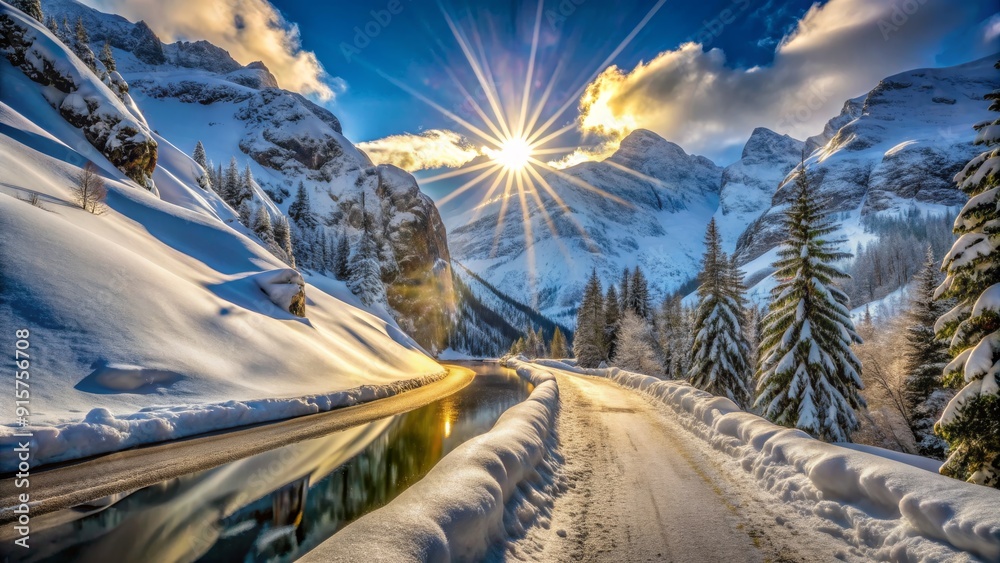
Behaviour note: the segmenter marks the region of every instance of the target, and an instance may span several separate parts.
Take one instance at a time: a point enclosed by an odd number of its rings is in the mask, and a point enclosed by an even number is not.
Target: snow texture
[[[875,559],[899,561],[939,561],[957,559],[966,551],[989,562],[1000,558],[1000,491],[948,478],[914,466],[913,460],[877,455],[815,440],[802,431],[781,427],[738,408],[731,400],[706,393],[680,381],[668,381],[615,369],[581,369],[552,360],[539,360],[540,368],[529,368],[544,373],[544,367],[608,378],[623,386],[640,391],[672,411],[684,427],[719,451],[732,457],[764,489],[803,512],[827,518],[840,529],[834,532],[856,546],[871,550]]]
[[[387,505],[362,517],[306,555],[302,562],[359,561],[413,562],[440,561],[480,561],[493,544],[509,535],[518,535],[537,518],[552,496],[543,483],[551,472],[551,453],[557,442],[553,431],[559,399],[557,385],[553,375],[513,359],[508,365],[536,386],[527,400],[507,410],[490,431],[467,442],[440,460],[428,474]]]

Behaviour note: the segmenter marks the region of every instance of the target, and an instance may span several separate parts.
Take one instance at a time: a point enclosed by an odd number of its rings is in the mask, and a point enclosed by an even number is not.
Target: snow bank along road
[[[505,554],[507,560],[676,561],[1000,561],[1000,492],[958,481],[891,459],[820,442],[797,430],[783,428],[739,409],[731,402],[684,384],[616,370],[581,370],[548,360],[545,367],[515,361],[518,366],[555,375],[561,398],[557,430],[564,463],[559,476],[566,481],[566,493],[555,499],[548,525],[531,528],[526,536],[510,543]]]
[[[281,446],[324,435],[339,430],[412,410],[460,390],[472,381],[475,373],[467,368],[449,365],[446,377],[419,388],[386,398],[359,405],[282,421],[216,433],[119,452],[59,467],[32,472],[31,481],[32,514],[36,515],[69,507],[99,498],[140,488],[196,471],[213,467]],[[13,509],[17,503],[13,478],[0,480],[0,523],[11,522]]]

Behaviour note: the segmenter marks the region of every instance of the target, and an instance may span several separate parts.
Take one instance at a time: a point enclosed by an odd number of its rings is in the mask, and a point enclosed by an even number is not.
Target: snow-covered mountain
[[[953,177],[979,149],[971,145],[975,134],[971,126],[989,116],[983,95],[996,88],[1000,80],[993,65],[996,57],[988,58],[954,67],[908,71],[884,79],[866,95],[846,102],[842,112],[828,123],[823,134],[809,139],[810,146],[821,145],[806,159],[806,168],[817,191],[830,199],[833,212],[842,212],[845,235],[858,231],[860,217],[878,213],[897,213],[914,205],[929,210],[942,210],[964,204],[965,196],[954,186]],[[762,269],[769,258],[751,263],[775,247],[782,238],[780,223],[789,192],[782,183],[775,191],[768,209],[738,238],[737,253],[751,275]]]
[[[542,174],[558,198],[543,188],[528,187],[523,201],[516,193],[481,203],[482,194],[464,198],[458,205],[442,207],[450,232],[451,252],[462,264],[505,293],[560,322],[572,322],[585,279],[595,267],[604,279],[619,279],[623,268],[641,265],[653,282],[654,293],[661,296],[687,282],[697,269],[701,244],[700,233],[718,206],[722,169],[704,157],[688,155],[680,147],[648,131],[638,129],[623,140],[618,151],[603,162],[586,162],[557,173]],[[526,236],[525,225],[530,227],[530,237]],[[499,219],[506,204],[502,224]]]
[[[300,181],[305,186],[314,212],[330,240],[343,232],[356,240],[361,224],[360,204],[362,191],[376,224],[382,226],[387,243],[381,257],[385,270],[398,272],[387,289],[389,304],[402,327],[429,349],[443,349],[450,316],[455,312],[448,245],[443,223],[433,201],[422,193],[411,175],[391,165],[377,165],[343,136],[340,121],[335,115],[298,94],[279,89],[274,77],[260,61],[241,66],[224,50],[205,41],[164,44],[144,22],[132,23],[119,16],[103,13],[71,0],[42,0],[43,12],[59,21],[83,19],[95,52],[108,42],[113,49],[119,71],[129,84],[131,96],[148,121],[150,128],[190,155],[199,140],[204,144],[208,157],[217,165],[226,165],[235,156],[240,169],[249,164],[257,184],[273,199],[280,211],[288,211]]]
[[[728,249],[734,248],[737,240],[749,224],[759,217],[762,212],[769,208],[776,188],[786,176],[803,158],[807,144],[785,135],[780,135],[766,128],[758,128],[753,131],[742,152],[741,159],[723,169],[719,208],[715,216],[724,246]]]
[[[703,157],[688,156],[681,148],[647,131],[637,131],[624,140],[618,152],[604,162],[589,162],[565,170],[566,177],[551,172],[544,176],[567,205],[565,210],[543,188],[539,194],[559,236],[553,238],[544,215],[532,196],[526,197],[534,250],[525,246],[524,221],[517,196],[509,198],[507,215],[494,244],[502,198],[479,204],[482,193],[464,197],[445,209],[454,256],[493,285],[561,321],[572,323],[583,277],[595,267],[605,283],[620,279],[621,268],[640,264],[648,273],[655,297],[677,289],[696,276],[702,248],[702,235],[709,219],[716,217],[727,252],[737,252],[752,286],[767,276],[774,249],[782,239],[780,223],[787,194],[783,187],[804,156],[814,186],[834,202],[850,249],[874,237],[862,229],[862,217],[878,213],[895,215],[916,205],[927,212],[944,211],[962,204],[965,196],[953,186],[952,177],[975,153],[973,124],[988,117],[982,95],[998,86],[992,57],[955,67],[910,71],[882,80],[870,93],[846,101],[841,114],[831,119],[821,133],[803,142],[761,127],[754,130],[737,162],[721,169]],[[607,197],[585,187],[584,182],[611,195]],[[766,280],[757,292],[767,290]]]
[[[192,159],[149,126],[146,116],[128,95],[112,89],[45,27],[0,1],[0,245],[0,330],[26,340],[30,357],[30,421],[35,427],[34,461],[63,459],[191,433],[329,408],[374,393],[344,392],[368,384],[395,386],[402,380],[439,373],[441,368],[394,323],[365,310],[344,284],[321,276],[313,286],[270,253],[251,233],[234,221],[234,212],[213,192],[197,186],[200,169]],[[73,188],[88,161],[107,185],[106,212],[94,215],[79,207]],[[16,422],[8,409],[0,427],[0,441],[7,445]],[[57,423],[76,423],[60,430],[45,426]],[[249,410],[246,401],[262,401]]]

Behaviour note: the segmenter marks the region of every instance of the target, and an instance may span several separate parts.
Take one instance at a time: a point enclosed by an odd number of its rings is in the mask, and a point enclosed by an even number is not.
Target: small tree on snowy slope
[[[317,225],[316,219],[312,212],[311,207],[310,200],[304,184],[300,180],[295,198],[288,208],[288,217],[301,228],[306,231],[314,229]]]
[[[44,18],[40,2],[40,0],[11,0],[12,5],[39,22],[44,24]]]
[[[626,309],[632,311],[642,318],[647,320],[651,319],[651,304],[647,281],[645,276],[639,266],[636,266],[631,276],[630,281],[626,304]]]
[[[77,19],[74,31],[74,40],[71,47],[76,55],[95,73],[97,72],[96,62],[96,58],[89,45],[89,35],[83,22],[82,17]]]
[[[832,285],[835,280],[847,278],[844,274],[831,263],[851,256],[836,249],[837,242],[824,238],[837,229],[826,217],[822,205],[811,191],[804,164],[796,176],[792,201],[788,208],[784,223],[788,237],[780,251],[778,261],[773,264],[778,285],[772,291],[770,312],[764,321],[755,405],[771,420],[782,425],[799,428],[827,441],[847,441],[859,425],[855,410],[866,406],[859,392],[862,387],[861,364],[851,349],[851,343],[861,342],[850,317],[847,295]]]
[[[378,253],[369,216],[364,208],[364,194],[362,194],[362,206],[363,212],[362,229],[360,239],[352,260],[348,286],[354,294],[358,295],[365,305],[385,304],[387,300],[384,286],[381,279],[381,268],[378,258]]]
[[[202,143],[198,141],[194,150],[192,157],[195,162],[202,168],[202,172],[199,176],[198,181],[199,187],[206,190],[212,189],[213,185],[211,177],[211,167],[208,161],[206,152]]]
[[[290,266],[295,268],[296,264],[293,252],[290,228],[287,218],[281,215],[274,223],[274,237],[276,245],[284,252],[284,261]]]
[[[220,194],[223,198],[234,210],[238,209],[240,201],[237,200],[240,189],[240,185],[239,171],[235,157],[232,157],[228,166],[223,176],[222,188]]]
[[[115,59],[109,42],[106,40],[98,57],[98,58],[109,73],[117,71],[116,61]]]
[[[748,406],[751,397],[747,381],[750,373],[749,352],[742,325],[745,315],[745,304],[741,279],[737,270],[721,248],[721,240],[713,218],[706,229],[705,247],[698,291],[699,302],[695,319],[693,348],[691,353],[692,363],[688,376],[692,385],[713,394],[727,397],[742,407]]]
[[[264,205],[260,205],[254,212],[250,222],[250,227],[262,242],[269,246],[275,244],[275,237],[270,217]]]
[[[581,304],[577,314],[577,326],[573,346],[574,355],[581,367],[595,368],[603,361],[607,359],[604,331],[604,298],[600,282],[595,270],[592,274],[585,287]]]
[[[975,142],[989,149],[973,158],[955,178],[959,188],[971,197],[956,219],[954,231],[960,236],[944,259],[945,280],[936,291],[937,298],[955,298],[957,306],[942,316],[936,325],[938,336],[950,339],[950,349],[955,358],[944,370],[944,380],[948,385],[962,388],[948,405],[935,428],[950,444],[950,455],[941,470],[943,474],[1000,489],[1000,378],[996,375],[1000,368],[1000,273],[1000,162],[1000,118],[975,125],[978,134]],[[995,90],[984,97],[991,101],[990,110],[1000,112],[1000,90]]]
[[[350,274],[350,257],[351,251],[348,236],[342,231],[338,237],[334,263],[334,274],[337,280],[347,280]]]
[[[90,213],[97,215],[102,214],[106,208],[104,203],[107,193],[105,183],[98,173],[97,167],[91,162],[87,162],[78,175],[73,190],[76,202],[81,208]]]
[[[938,267],[932,249],[928,246],[926,263],[914,280],[909,309],[906,314],[906,326],[903,369],[905,378],[903,394],[910,428],[913,433],[920,455],[943,460],[948,444],[934,434],[933,426],[953,394],[944,389],[941,377],[944,368],[949,362],[947,344],[935,337],[934,326],[937,320],[944,312],[943,304],[934,300],[935,290],[939,283]]]

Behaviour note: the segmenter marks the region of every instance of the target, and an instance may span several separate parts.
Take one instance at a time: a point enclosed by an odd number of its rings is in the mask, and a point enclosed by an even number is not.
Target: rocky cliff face
[[[809,139],[806,146],[820,146],[806,161],[807,172],[818,193],[828,198],[833,212],[848,212],[864,215],[907,208],[915,204],[943,208],[963,205],[965,197],[954,186],[952,177],[979,150],[972,145],[974,134],[971,126],[988,116],[982,96],[998,86],[993,57],[954,67],[910,71],[886,78],[865,96],[847,101],[841,114],[828,123],[823,134]],[[781,242],[781,209],[789,200],[790,192],[785,181],[777,186],[768,210],[740,236],[737,249],[741,261],[747,264]]]
[[[157,144],[145,123],[127,109],[126,104],[132,104],[127,85],[116,76],[117,93],[107,89],[86,65],[70,53],[62,43],[34,20],[12,12],[0,14],[0,51],[10,63],[34,82],[51,87],[46,99],[70,124],[82,130],[87,141],[96,148],[116,167],[141,186],[154,190],[152,176],[157,160]]]
[[[428,349],[443,349],[450,317],[455,310],[449,254],[444,225],[434,203],[421,192],[412,176],[394,167],[376,166],[343,135],[339,119],[332,113],[296,93],[281,90],[270,71],[259,61],[242,66],[224,50],[206,41],[182,42],[164,45],[143,22],[134,24],[120,17],[99,12],[70,0],[43,0],[45,13],[70,19],[83,18],[97,49],[107,40],[114,47],[119,69],[129,82],[134,99],[157,132],[189,152],[200,139],[212,160],[225,164],[235,155],[241,168],[248,162],[259,185],[271,194],[294,194],[301,181],[310,197],[312,208],[329,238],[344,233],[355,239],[361,225],[360,214],[350,212],[364,193],[376,222],[384,226],[384,271],[391,272],[386,293],[400,325]],[[292,198],[278,196],[278,208],[287,210]]]

